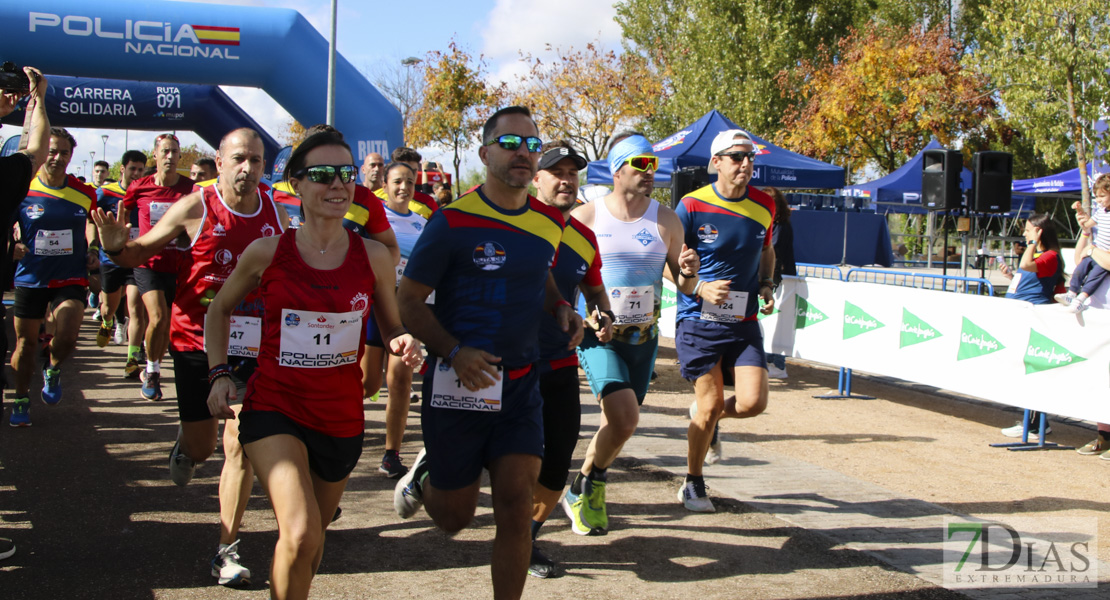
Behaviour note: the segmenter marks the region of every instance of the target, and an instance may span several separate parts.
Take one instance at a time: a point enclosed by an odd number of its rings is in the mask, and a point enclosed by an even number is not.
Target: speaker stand
[[[837,393],[833,394],[815,395],[814,398],[827,399],[864,399],[866,400],[875,399],[875,397],[866,395],[856,394],[852,394],[851,387],[852,370],[840,367],[839,371],[838,386]]]

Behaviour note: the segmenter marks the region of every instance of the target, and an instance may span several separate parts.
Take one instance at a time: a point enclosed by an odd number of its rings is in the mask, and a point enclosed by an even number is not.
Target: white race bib
[[[651,323],[654,317],[654,285],[645,286],[610,287],[610,304],[616,318],[616,325],[623,325]]]
[[[151,202],[149,205],[149,220],[152,227],[161,219],[172,205],[174,203],[168,202]]]
[[[283,309],[281,315],[281,329],[278,362],[280,366],[307,368],[325,368],[357,363],[360,337],[363,326],[361,311],[338,313]]]
[[[707,321],[726,323],[733,323],[742,321],[744,318],[748,300],[748,292],[742,292],[732,291],[725,302],[719,305],[703,300],[701,314],[701,319]]]
[[[400,284],[403,273],[408,261],[407,258],[402,257],[399,264],[396,267],[396,285]]]
[[[40,230],[36,232],[35,241],[35,254],[39,256],[60,256],[73,254],[73,234],[72,230],[59,230],[55,231],[47,230]]]
[[[227,352],[228,356],[234,356],[252,358],[257,358],[259,351],[261,336],[261,318],[237,315],[230,316],[229,340]],[[206,339],[203,348],[207,352]],[[206,328],[207,314],[204,318]]]
[[[140,233],[140,229],[136,226],[137,227],[131,227],[129,231],[129,239],[133,241],[139,237]]]
[[[501,410],[503,382],[506,373],[500,369],[501,379],[496,379],[493,386],[472,392],[462,385],[453,367],[448,367],[444,362],[438,362],[433,379],[431,406],[441,408],[487,412],[497,412]]]

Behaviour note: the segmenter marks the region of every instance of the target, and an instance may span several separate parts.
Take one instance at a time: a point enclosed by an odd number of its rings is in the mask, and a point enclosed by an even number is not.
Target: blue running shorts
[[[756,366],[766,369],[766,357],[763,348],[763,335],[757,320],[728,324],[702,321],[697,319],[684,319],[677,324],[675,344],[680,366],[680,371],[683,378],[692,381],[710,372],[719,360],[723,367]]]

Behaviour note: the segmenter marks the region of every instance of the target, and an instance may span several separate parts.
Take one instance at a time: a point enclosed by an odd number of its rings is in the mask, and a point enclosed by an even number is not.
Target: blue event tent
[[[1015,180],[1012,183],[1013,194],[1050,195],[1072,197],[1078,198],[1081,191],[1081,182],[1079,169],[1075,168],[1060,173],[1038,178]],[[1110,172],[1110,167],[1103,163],[1099,165],[1086,165],[1092,178],[1104,172]]]
[[[896,170],[885,176],[870,182],[845,187],[841,191],[841,195],[868,199],[867,207],[876,209],[877,213],[902,213],[923,214],[928,212],[922,204],[923,151],[944,148],[934,138],[921,151]],[[1032,198],[1015,194],[1012,198],[1012,211],[1025,212],[1032,210]],[[961,190],[970,190],[974,179],[971,170],[965,166],[961,173]]]
[[[758,150],[752,182],[756,186],[774,186],[785,189],[829,189],[840,188],[845,183],[845,172],[842,168],[786,150],[752,134]],[[654,144],[654,152],[660,159],[654,182],[657,187],[669,187],[672,172],[677,169],[707,166],[710,158],[710,146],[714,137],[722,131],[740,128],[719,112],[714,109],[689,126]],[[586,182],[597,184],[612,184],[612,179],[607,161],[601,160],[589,163]]]

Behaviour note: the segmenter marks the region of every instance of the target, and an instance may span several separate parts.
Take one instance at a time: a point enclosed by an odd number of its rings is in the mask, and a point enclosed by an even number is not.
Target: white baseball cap
[[[719,154],[738,144],[745,144],[754,145],[751,135],[746,131],[739,129],[731,129],[718,133],[713,140],[710,149],[711,157]],[[716,169],[710,160],[708,167],[708,174],[716,174]]]

